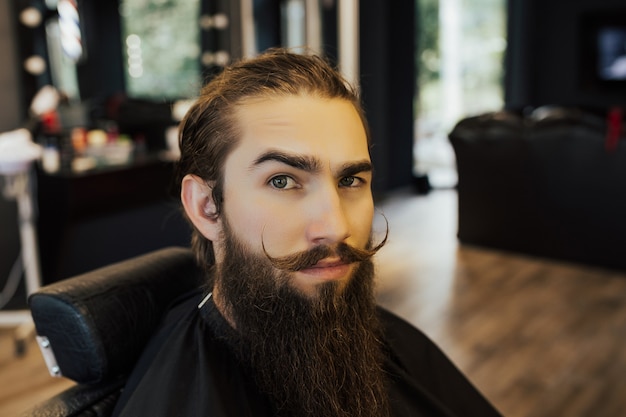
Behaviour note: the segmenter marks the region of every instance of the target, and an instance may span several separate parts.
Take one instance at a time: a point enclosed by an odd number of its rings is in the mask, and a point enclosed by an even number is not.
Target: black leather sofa
[[[461,243],[622,270],[626,269],[626,159],[626,143],[621,126],[607,126],[607,112],[560,107],[540,107],[531,112],[501,111],[467,118],[460,121],[448,135],[455,153],[458,172],[458,238]],[[607,142],[607,135],[616,135],[611,143]]]

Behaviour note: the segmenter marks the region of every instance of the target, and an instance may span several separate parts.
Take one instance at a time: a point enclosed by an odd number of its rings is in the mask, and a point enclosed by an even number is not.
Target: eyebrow
[[[338,172],[338,177],[347,177],[366,172],[372,172],[373,168],[372,163],[368,160],[347,163],[342,166]]]
[[[320,172],[322,163],[318,159],[314,157],[287,153],[282,151],[271,150],[264,153],[254,160],[252,167],[257,166],[269,161],[274,161],[285,164],[294,168],[308,172]],[[373,167],[371,161],[367,160],[360,160],[362,161],[349,162],[342,165],[338,171],[338,177],[342,177],[349,176],[364,172],[373,172]]]
[[[297,169],[309,172],[317,172],[320,170],[321,164],[319,160],[313,157],[286,153],[281,151],[272,150],[262,154],[253,162],[253,166],[257,166],[265,162],[272,161],[276,161],[288,165]]]

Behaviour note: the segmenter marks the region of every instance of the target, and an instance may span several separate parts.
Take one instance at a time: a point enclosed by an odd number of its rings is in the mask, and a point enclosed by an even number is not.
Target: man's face
[[[373,209],[371,189],[371,164],[365,130],[358,114],[351,103],[337,99],[325,99],[309,96],[290,96],[248,102],[239,106],[236,116],[241,129],[241,137],[237,146],[226,159],[224,169],[224,201],[221,216],[225,217],[234,236],[254,255],[281,257],[322,245],[332,246],[343,243],[359,248],[366,248],[370,237]],[[350,281],[357,264],[344,262],[332,254],[310,267],[289,273],[291,285],[305,296],[316,297],[319,284],[335,282],[340,290]],[[214,242],[218,264],[222,255],[222,242]]]

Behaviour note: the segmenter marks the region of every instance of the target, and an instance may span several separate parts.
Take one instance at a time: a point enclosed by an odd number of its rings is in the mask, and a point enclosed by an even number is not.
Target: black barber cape
[[[255,385],[251,372],[241,364],[223,341],[216,337],[228,325],[216,308],[211,298],[199,308],[202,295],[198,293],[187,297],[170,311],[157,334],[147,347],[130,377],[113,414],[117,417],[161,416],[166,417],[262,417],[275,415],[271,405]],[[390,353],[384,367],[390,376],[389,393],[393,416],[423,417],[482,417],[499,416],[499,414],[450,361],[424,334],[406,322],[381,308],[380,315]]]

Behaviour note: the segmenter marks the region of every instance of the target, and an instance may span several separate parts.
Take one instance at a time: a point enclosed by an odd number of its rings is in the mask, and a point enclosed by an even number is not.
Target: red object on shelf
[[[607,117],[607,134],[605,143],[605,147],[607,151],[616,151],[622,131],[623,110],[618,107],[614,107],[609,110]]]

